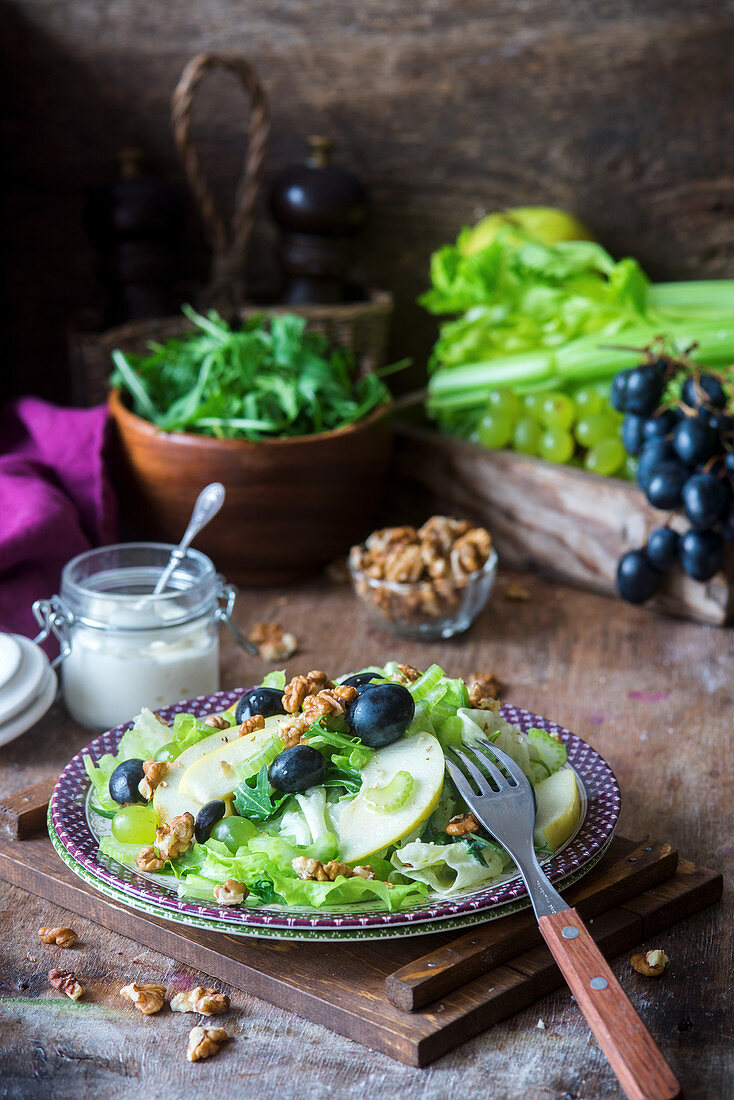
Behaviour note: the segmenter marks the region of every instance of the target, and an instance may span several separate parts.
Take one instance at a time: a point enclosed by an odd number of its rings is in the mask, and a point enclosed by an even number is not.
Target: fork
[[[446,767],[455,787],[477,820],[512,856],[526,885],[541,932],[565,980],[627,1096],[632,1100],[671,1100],[682,1095],[679,1083],[615,977],[576,910],[566,904],[539,865],[534,848],[535,800],[533,790],[525,774],[512,758],[492,744],[487,742],[470,746],[475,759],[455,748],[452,752],[463,768],[447,756]]]

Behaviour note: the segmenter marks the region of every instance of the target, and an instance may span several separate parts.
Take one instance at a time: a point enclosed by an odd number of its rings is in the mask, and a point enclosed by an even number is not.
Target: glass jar
[[[216,573],[211,559],[191,548],[177,563],[163,594],[151,594],[175,547],[156,543],[132,543],[109,546],[86,552],[68,562],[62,572],[60,595],[34,604],[34,613],[43,629],[36,642],[53,633],[59,641],[60,652],[54,664],[60,664],[64,702],[72,718],[88,728],[104,730],[132,719],[144,706],[153,710],[179,701],[219,690],[219,621],[225,622],[242,643],[242,637],[230,618],[237,592]]]

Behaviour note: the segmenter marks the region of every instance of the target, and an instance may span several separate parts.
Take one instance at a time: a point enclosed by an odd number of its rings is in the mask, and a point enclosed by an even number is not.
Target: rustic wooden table
[[[223,1019],[236,1038],[211,1061],[191,1066],[183,1057],[191,1016],[142,1017],[117,995],[119,987],[133,980],[196,983],[181,965],[0,882],[0,1097],[22,1097],[197,1097],[203,1089],[214,1098],[270,1096],[303,1100],[360,1093],[415,1098],[473,1097],[587,1100],[620,1095],[616,1081],[568,993],[558,991],[425,1069],[413,1069],[232,989],[232,1013]],[[671,842],[699,863],[725,870],[733,863],[732,812],[734,777],[731,766],[732,632],[667,619],[605,599],[523,577],[531,598],[522,603],[506,598],[508,576],[502,576],[492,601],[469,634],[438,644],[396,640],[370,627],[347,588],[320,580],[285,592],[242,593],[239,612],[240,625],[276,618],[301,639],[301,651],[288,664],[289,673],[321,666],[331,674],[396,657],[422,667],[435,660],[457,674],[490,669],[506,684],[504,698],[554,718],[593,743],[614,767],[623,792],[622,830],[629,836],[651,835]],[[721,905],[697,915],[647,945],[664,947],[671,960],[662,980],[642,979],[622,957],[614,968],[692,1099],[734,1096],[731,1038],[733,949],[730,896]],[[0,751],[0,795],[55,773],[89,737],[57,705],[35,729]],[[48,989],[46,975],[57,951],[38,944],[37,927],[67,923],[76,928],[81,940],[69,955],[89,992],[84,1002],[72,1003]],[[258,681],[264,667],[223,640],[223,687]]]

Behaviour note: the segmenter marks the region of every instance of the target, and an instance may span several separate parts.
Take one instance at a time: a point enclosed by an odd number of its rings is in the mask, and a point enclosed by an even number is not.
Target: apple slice
[[[188,767],[198,759],[222,746],[237,737],[237,727],[213,732],[210,736],[194,744],[169,764],[165,779],[166,786],[159,785],[154,792],[153,807],[160,821],[165,825],[175,816],[188,812],[196,816],[202,804],[180,792],[180,782]]]
[[[270,763],[283,748],[283,744],[278,734],[278,725],[283,716],[273,716],[266,719],[264,728],[242,737],[237,736],[197,759],[186,768],[179,784],[179,793],[203,804],[215,799],[223,799],[230,795],[242,780],[257,772],[263,763]]]
[[[418,827],[432,813],[439,801],[444,781],[444,756],[439,742],[433,735],[421,732],[399,740],[377,751],[362,771],[362,791],[350,802],[344,803],[336,823],[340,858],[346,862],[358,861],[395,843]],[[362,792],[387,787],[399,772],[406,772],[412,777],[413,787],[406,801],[392,812],[382,812],[369,805]]]
[[[540,847],[546,847],[553,851],[557,850],[572,834],[578,825],[581,809],[576,776],[570,768],[563,768],[540,782],[535,788],[537,806],[534,836],[535,844]]]

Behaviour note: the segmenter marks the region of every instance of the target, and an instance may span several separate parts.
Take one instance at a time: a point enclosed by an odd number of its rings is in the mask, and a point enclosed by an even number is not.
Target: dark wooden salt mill
[[[172,286],[177,280],[183,220],[180,196],[176,190],[142,170],[143,153],[138,149],[124,149],[118,154],[119,180],[97,188],[90,195],[84,211],[84,225],[91,242],[98,252],[98,276],[103,296],[103,323],[105,327],[131,320],[162,317],[173,313],[179,305]]]
[[[328,137],[312,136],[307,139],[310,151],[305,163],[286,168],[275,178],[270,197],[271,211],[281,233],[279,255],[284,278],[282,301],[293,304],[333,304],[365,299],[364,289],[349,282],[352,240],[365,223],[367,212],[367,192],[354,174],[329,163],[334,144]]]

